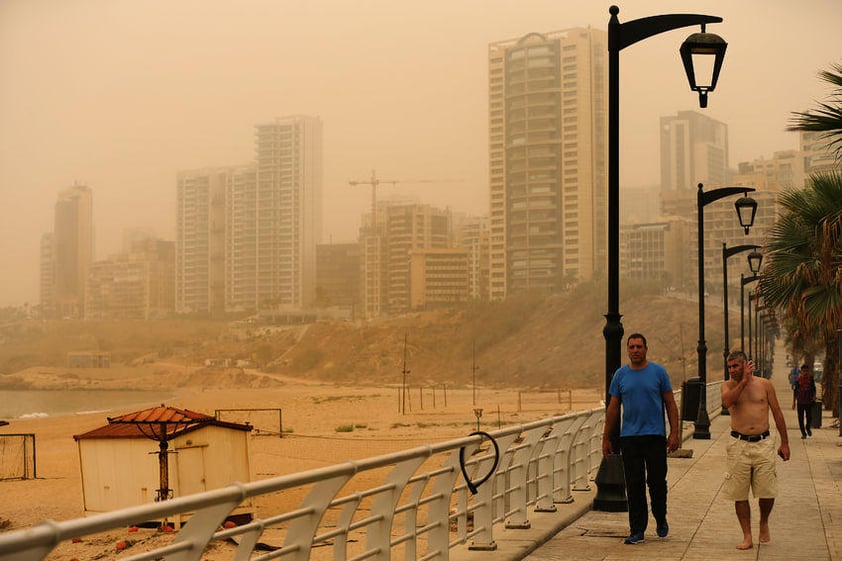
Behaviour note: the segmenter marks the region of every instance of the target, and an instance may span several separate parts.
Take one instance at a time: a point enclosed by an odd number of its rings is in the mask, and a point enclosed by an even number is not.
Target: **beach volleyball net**
[[[217,420],[251,425],[254,428],[252,434],[256,436],[272,436],[283,437],[283,423],[282,410],[279,408],[235,408],[233,409],[215,409],[214,416]]]
[[[27,479],[35,479],[37,475],[36,465],[35,434],[29,433],[25,434],[0,434],[0,480]]]

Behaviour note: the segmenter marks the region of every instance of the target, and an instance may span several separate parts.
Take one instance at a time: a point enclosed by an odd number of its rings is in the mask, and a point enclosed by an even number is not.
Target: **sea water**
[[[0,420],[59,416],[84,413],[113,411],[130,412],[158,405],[172,398],[174,394],[167,392],[123,390],[1,390],[0,395]]]

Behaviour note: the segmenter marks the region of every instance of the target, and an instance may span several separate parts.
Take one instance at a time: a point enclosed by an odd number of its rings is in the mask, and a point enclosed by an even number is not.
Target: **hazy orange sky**
[[[123,227],[148,227],[167,240],[175,237],[175,177],[177,170],[248,163],[253,159],[253,124],[292,114],[318,114],[324,123],[324,241],[355,240],[360,215],[371,204],[368,186],[349,187],[349,179],[367,179],[374,168],[380,178],[460,180],[381,188],[382,197],[413,191],[421,201],[479,214],[487,211],[487,43],[526,34],[584,26],[607,29],[609,2],[557,0],[294,0],[0,0],[0,306],[37,302],[39,237],[51,230],[57,193],[76,182],[93,188],[97,259],[119,250]],[[708,26],[730,43],[719,83],[706,114],[729,125],[730,165],[797,146],[797,135],[783,131],[791,112],[808,108],[830,91],[815,75],[842,58],[842,3],[838,0],[719,0],[695,1],[637,0],[619,4],[621,22],[662,13],[702,13],[724,17],[724,23]],[[697,96],[689,91],[677,51],[683,39],[698,27],[666,32],[621,52],[621,185],[653,185],[659,182],[658,118],[682,110],[698,110]]]

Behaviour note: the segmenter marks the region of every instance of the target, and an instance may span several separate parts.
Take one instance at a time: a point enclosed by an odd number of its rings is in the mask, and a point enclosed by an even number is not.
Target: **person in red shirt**
[[[795,390],[794,405],[797,405],[797,411],[798,421],[802,440],[812,435],[812,411],[816,396],[816,385],[810,368],[806,363],[800,367],[800,371],[795,384]]]

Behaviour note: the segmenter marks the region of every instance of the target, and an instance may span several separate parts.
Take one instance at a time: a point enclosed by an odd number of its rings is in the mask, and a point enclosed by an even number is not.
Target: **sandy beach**
[[[177,397],[165,404],[211,415],[218,409],[257,408],[282,408],[283,438],[277,435],[277,415],[253,416],[237,412],[223,413],[223,419],[238,422],[250,421],[256,428],[250,442],[252,478],[256,480],[330,465],[350,459],[367,457],[464,436],[477,428],[476,408],[484,409],[478,423],[484,431],[550,416],[597,406],[600,396],[596,389],[555,392],[522,392],[510,389],[476,389],[476,407],[472,388],[446,388],[442,386],[410,389],[402,404],[399,386],[349,386],[285,378],[276,388],[240,389],[233,387],[197,388],[192,386],[178,390]],[[4,433],[31,433],[36,435],[37,479],[0,481],[4,497],[0,520],[4,531],[28,527],[44,519],[63,520],[84,516],[78,451],[73,436],[107,424],[107,417],[140,410],[136,409],[28,419],[10,419],[10,424],[0,429]],[[158,449],[150,440],[150,453]],[[69,558],[57,554],[56,559]]]

